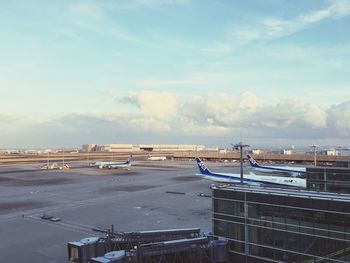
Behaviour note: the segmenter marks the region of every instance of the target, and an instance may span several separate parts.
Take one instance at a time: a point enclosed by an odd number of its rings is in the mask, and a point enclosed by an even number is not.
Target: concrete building
[[[350,261],[350,195],[331,193],[321,193],[310,191],[242,186],[218,186],[213,188],[213,234],[220,239],[225,239],[229,241],[229,252],[230,262],[320,262],[337,263]]]
[[[285,148],[282,152],[283,155],[291,155],[292,154],[292,150],[285,150]]]
[[[82,151],[87,152],[95,151],[96,149],[96,144],[85,144],[83,145],[82,146]]]
[[[0,154],[20,154],[21,152],[20,150],[8,149],[2,149],[1,151],[0,149]]]
[[[264,154],[264,151],[260,149],[254,149],[250,152],[254,155]]]
[[[109,152],[132,152],[134,149],[134,148],[132,144],[104,144],[106,145],[101,145],[100,151]],[[137,149],[135,149],[135,150],[139,150]]]
[[[168,152],[183,151],[201,151],[205,150],[205,146],[203,145],[191,145],[173,144],[141,144],[139,145],[140,151],[164,151]]]
[[[321,155],[334,156],[339,156],[341,155],[339,150],[331,149],[329,150],[325,150],[320,152]]]

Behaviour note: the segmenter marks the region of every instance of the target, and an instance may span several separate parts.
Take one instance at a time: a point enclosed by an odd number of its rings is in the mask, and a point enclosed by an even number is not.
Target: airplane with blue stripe
[[[89,165],[92,166],[97,167],[101,169],[105,168],[112,169],[125,169],[130,170],[130,169],[132,162],[132,155],[130,155],[127,160],[128,161],[122,162],[97,162]]]
[[[293,176],[300,176],[305,175],[306,171],[306,168],[304,167],[299,167],[279,166],[264,166],[260,165],[255,161],[251,155],[247,155],[249,163],[251,169],[261,172],[266,173],[272,173],[287,174]]]
[[[293,187],[306,188],[306,179],[277,176],[257,175],[253,173],[249,174],[244,174],[243,181],[245,184],[262,186],[289,187]],[[240,174],[224,173],[211,172],[202,161],[198,158],[196,158],[197,166],[199,171],[195,174],[205,179],[211,180],[216,182],[231,183],[240,183],[241,179]]]

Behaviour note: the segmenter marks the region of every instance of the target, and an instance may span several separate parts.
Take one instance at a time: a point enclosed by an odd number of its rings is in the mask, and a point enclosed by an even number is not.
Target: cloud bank
[[[261,99],[251,92],[245,92],[236,96],[224,93],[210,93],[187,97],[168,92],[143,91],[138,93],[130,92],[117,102],[118,106],[127,105],[132,111],[101,114],[88,113],[84,114],[68,114],[43,121],[28,121],[28,116],[11,117],[0,113],[2,131],[1,144],[5,147],[15,147],[76,146],[87,142],[102,143],[122,142],[135,143],[149,142],[170,143],[201,143],[209,145],[228,143],[235,138],[239,138],[240,133],[254,141],[261,141],[265,145],[274,144],[277,139],[279,143],[289,145],[307,141],[311,143],[318,141],[336,144],[340,144],[350,136],[350,100],[344,102],[325,109],[316,104],[295,100],[287,99],[274,103]]]

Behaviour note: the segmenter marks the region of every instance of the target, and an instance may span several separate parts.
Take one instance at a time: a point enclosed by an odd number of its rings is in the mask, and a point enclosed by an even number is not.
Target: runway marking
[[[24,219],[30,221],[35,222],[62,229],[69,231],[71,231],[84,234],[91,236],[99,236],[97,237],[104,236],[100,233],[96,232],[91,229],[97,228],[96,227],[79,223],[71,221],[64,220],[64,221],[57,222],[53,222],[41,219],[40,217],[31,215],[29,216],[25,216]]]

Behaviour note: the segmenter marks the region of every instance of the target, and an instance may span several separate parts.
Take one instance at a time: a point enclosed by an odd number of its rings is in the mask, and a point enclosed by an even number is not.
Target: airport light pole
[[[87,167],[89,164],[89,149],[87,149]]]
[[[317,155],[316,148],[320,146],[314,144],[310,146],[312,147],[310,148],[313,148],[314,156],[314,165],[316,168],[317,163],[316,158]]]
[[[243,148],[248,147],[249,147],[249,145],[245,145],[241,142],[237,144],[231,144],[233,147],[233,149],[239,149],[240,151],[240,175],[241,183],[242,185],[244,181],[243,174]]]
[[[62,148],[62,172],[64,169],[64,148]]]

